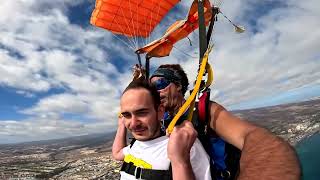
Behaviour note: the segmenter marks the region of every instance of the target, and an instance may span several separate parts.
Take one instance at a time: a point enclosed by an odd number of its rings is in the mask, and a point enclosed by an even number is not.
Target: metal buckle
[[[138,167],[136,167],[134,173],[135,178],[137,179],[141,179],[142,172],[142,168]]]
[[[220,177],[221,176],[223,178],[229,179],[231,175],[230,171],[226,170],[227,171],[221,171]]]

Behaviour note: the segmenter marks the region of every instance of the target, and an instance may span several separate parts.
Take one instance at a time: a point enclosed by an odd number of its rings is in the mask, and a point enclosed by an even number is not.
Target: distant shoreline
[[[295,147],[299,147],[297,146],[301,145],[302,142],[312,137],[313,136],[318,135],[316,134],[320,134],[320,130],[318,130],[320,129],[316,130],[313,132],[309,134],[308,134],[300,139],[298,140],[297,141],[295,144],[292,145]]]

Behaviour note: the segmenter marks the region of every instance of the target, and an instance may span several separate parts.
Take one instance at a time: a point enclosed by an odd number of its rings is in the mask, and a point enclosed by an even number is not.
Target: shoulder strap
[[[202,95],[199,99],[198,105],[196,106],[197,116],[194,125],[196,124],[197,130],[199,135],[203,134],[199,138],[202,144],[210,157],[211,170],[211,174],[214,179],[219,180],[235,179],[238,173],[239,169],[239,162],[241,154],[240,150],[230,144],[227,143],[223,140],[213,131],[209,127],[207,133],[207,127],[200,126],[202,125],[207,126],[209,122],[210,116],[210,89],[208,88],[203,91]]]
[[[203,90],[202,94],[199,98],[199,101],[197,102],[196,103],[192,119],[192,122],[194,127],[197,131],[198,133],[198,137],[204,146],[204,144],[203,143],[208,141],[206,135],[207,137],[207,130],[209,130],[208,125],[210,117],[209,104],[210,106],[210,88],[207,88]]]
[[[131,148],[135,142],[137,140],[135,138],[131,138],[130,147]]]
[[[200,122],[201,120],[201,122],[206,124],[208,123],[208,119],[210,118],[209,106],[210,98],[210,88],[208,88],[204,90],[200,98],[199,97],[198,108],[198,116]]]

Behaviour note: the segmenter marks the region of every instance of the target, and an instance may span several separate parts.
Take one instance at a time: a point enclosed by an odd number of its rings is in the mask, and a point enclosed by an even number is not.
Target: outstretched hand
[[[197,136],[197,132],[193,127],[192,123],[188,121],[184,121],[181,125],[174,127],[174,128],[172,132],[169,136],[168,149],[168,157],[172,163],[186,163],[190,162],[190,151],[195,141]]]

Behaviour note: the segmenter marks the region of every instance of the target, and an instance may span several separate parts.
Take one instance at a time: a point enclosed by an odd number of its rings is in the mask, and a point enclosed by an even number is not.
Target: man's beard
[[[158,137],[159,137],[160,133],[161,125],[160,126],[160,121],[157,119],[156,124],[155,122],[154,126],[145,126],[142,124],[137,127],[133,129],[131,129],[131,131],[133,130],[133,132],[131,132],[137,140],[144,141],[146,141],[154,139]],[[146,129],[143,133],[143,135],[137,135],[140,133],[134,133],[134,130],[138,130],[141,129]],[[156,114],[156,118],[159,118],[158,117],[158,111]],[[140,136],[142,137],[139,137]]]

